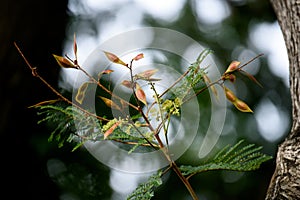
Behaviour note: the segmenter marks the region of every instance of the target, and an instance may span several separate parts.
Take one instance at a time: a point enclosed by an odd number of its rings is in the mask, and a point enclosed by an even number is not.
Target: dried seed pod
[[[226,97],[230,102],[234,103],[237,99],[237,98],[233,92],[228,88],[224,86],[225,93]]]
[[[247,104],[241,100],[237,98],[233,92],[231,90],[224,86],[224,89],[226,97],[239,111],[244,112],[253,112]]]
[[[222,79],[224,80],[228,80],[233,83],[235,82],[236,78],[237,77],[233,74],[227,74],[223,75]]]
[[[253,113],[253,112],[248,105],[244,102],[238,99],[237,98],[235,102],[233,102],[233,103],[236,108],[242,112],[249,112]]]

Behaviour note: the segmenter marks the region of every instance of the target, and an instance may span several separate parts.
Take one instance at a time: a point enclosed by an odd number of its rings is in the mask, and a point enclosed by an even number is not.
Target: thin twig
[[[240,66],[239,69],[241,69],[247,65],[252,62],[256,59],[264,55],[262,52],[261,54],[259,54],[251,59],[247,62]]]
[[[161,94],[157,97],[160,98],[164,95],[171,89],[179,82],[190,72],[190,69],[188,69],[185,73],[180,76],[174,83]]]
[[[139,143],[137,142],[123,141],[122,140],[114,139],[113,139],[114,141],[125,144],[133,145],[137,145]],[[145,144],[139,144],[140,146],[144,146],[156,148],[159,148],[158,144],[157,147],[155,144],[149,143],[151,144],[147,143]]]
[[[100,120],[104,121],[108,121],[108,119],[103,118],[86,110],[76,104],[75,104],[71,101],[65,97],[59,92],[50,85],[43,77],[38,74],[37,69],[37,68],[32,66],[24,55],[21,50],[16,43],[15,41],[14,44],[19,53],[25,62],[26,64],[31,70],[33,76],[39,79],[53,92],[60,98],[64,101],[73,106],[77,108],[83,112]]]
[[[160,98],[155,88],[153,83],[151,81],[150,83],[152,91],[153,89],[154,94],[155,102],[156,100],[159,110],[159,114],[162,121],[162,122],[164,121],[164,117],[162,109],[160,102],[160,101],[159,97]],[[169,146],[168,133],[168,129],[165,125],[165,123],[162,123],[162,126],[164,130],[164,134],[166,142],[167,147]],[[166,117],[165,119],[167,120],[170,116],[168,115],[167,119]],[[156,134],[160,133],[158,132],[154,133]]]
[[[219,84],[219,81],[222,79],[218,79],[218,80],[211,83],[207,85],[203,88],[198,91],[193,95],[189,97],[187,99],[183,99],[185,100],[181,103],[183,104],[187,102],[193,98],[197,96],[203,92],[210,87],[216,84]]]
[[[98,81],[86,71],[79,65],[76,65],[76,67],[77,67],[79,71],[80,70],[96,84],[106,92],[111,95],[111,96],[116,98],[128,105],[136,110],[138,110],[138,108],[129,102],[123,99],[117,95],[116,95],[109,90]]]
[[[189,192],[193,199],[194,200],[198,200],[198,198],[194,190],[187,179],[183,176],[180,170],[174,161],[172,162],[172,166],[171,166],[174,171],[178,176],[184,184]]]
[[[150,130],[154,133],[156,133],[154,135],[159,145],[159,148],[162,150],[163,154],[168,161],[169,163],[169,165],[174,171],[186,187],[193,199],[194,200],[198,200],[198,198],[195,192],[186,178],[185,178],[176,164],[175,161],[173,161],[170,155],[169,150],[168,148],[165,148],[165,146],[161,140],[159,135],[150,123],[149,119],[148,118],[144,113],[139,104],[138,99],[135,93],[134,86],[133,89],[133,93],[138,103],[139,112],[140,112],[145,121],[149,126],[148,126]],[[133,83],[134,79],[133,81],[132,64],[132,60],[129,66],[131,79],[132,83]],[[189,71],[187,71],[182,77],[178,79],[176,83],[171,86],[172,87],[176,85]],[[158,97],[158,95],[156,92],[156,97],[160,98],[161,96]]]

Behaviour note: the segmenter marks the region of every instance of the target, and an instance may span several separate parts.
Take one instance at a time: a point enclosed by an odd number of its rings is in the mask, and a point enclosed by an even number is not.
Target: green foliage
[[[143,147],[150,146],[150,141],[152,145],[152,147],[158,146],[154,140],[153,135],[151,132],[147,132],[147,128],[138,128],[137,125],[139,123],[132,124],[128,122],[123,122],[123,123],[119,125],[119,127],[114,130],[113,133],[106,138],[108,140],[112,140],[120,143],[120,145],[123,144],[122,146],[127,149],[128,149],[128,154],[129,154],[137,150],[138,147]],[[144,151],[149,151],[149,148],[145,148]],[[140,151],[141,153],[142,149],[139,149]]]
[[[173,95],[174,97],[172,98],[179,98],[180,101],[184,101],[184,99],[188,99],[192,95],[199,90],[203,88],[205,82],[204,77],[206,73],[206,67],[200,66],[203,61],[212,51],[209,49],[204,49],[199,55],[195,62],[190,65],[188,69],[182,77],[183,78],[184,76],[184,79],[177,83],[177,84],[172,90]]]
[[[150,200],[154,195],[154,190],[162,184],[161,175],[162,177],[162,173],[160,170],[159,172],[153,175],[148,178],[147,182],[140,184],[133,193],[130,194],[127,198],[127,200]]]
[[[218,79],[212,83],[206,74],[206,67],[200,66],[202,62],[211,51],[206,49],[198,57],[194,63],[168,88],[163,93],[159,95],[155,88],[154,81],[160,81],[160,79],[151,77],[159,70],[155,69],[146,70],[138,74],[133,74],[133,62],[143,58],[144,54],[139,54],[134,57],[128,65],[115,55],[109,52],[104,52],[108,59],[114,63],[122,65],[128,69],[130,73],[130,80],[123,80],[122,85],[131,90],[133,96],[135,100],[134,104],[126,101],[120,96],[116,95],[89,74],[84,69],[78,65],[77,60],[69,61],[75,69],[80,70],[91,80],[79,88],[76,98],[77,103],[82,104],[85,99],[85,92],[88,84],[94,84],[112,97],[98,96],[105,104],[108,108],[116,110],[120,113],[120,116],[113,118],[108,118],[103,114],[100,116],[93,114],[67,99],[45,82],[60,98],[72,105],[51,104],[52,101],[42,102],[33,107],[39,109],[39,115],[45,116],[38,123],[45,122],[56,125],[56,127],[49,137],[49,141],[55,140],[59,143],[59,147],[63,146],[65,142],[74,142],[77,144],[73,150],[78,149],[85,141],[102,141],[111,140],[124,149],[128,150],[129,155],[132,151],[146,152],[160,149],[169,163],[169,166],[166,171],[173,169],[185,186],[194,200],[199,199],[187,180],[192,176],[199,173],[212,170],[223,170],[246,171],[258,169],[260,164],[272,158],[271,157],[261,153],[262,147],[256,147],[252,143],[241,148],[242,140],[232,147],[227,146],[223,149],[214,157],[201,165],[195,166],[188,166],[182,165],[179,169],[172,157],[172,152],[167,151],[169,144],[168,140],[169,128],[171,117],[180,116],[180,109],[182,104],[198,95],[209,88],[213,91],[216,96],[218,95],[214,87],[217,84],[224,88],[224,91],[228,100],[236,105],[239,110],[243,112],[252,111],[247,104],[236,98],[232,92],[224,86],[224,82],[235,80],[229,77],[236,71],[241,71],[240,62],[234,61],[229,65],[229,69]],[[154,196],[154,190],[162,184],[161,176],[164,174],[160,171],[150,177],[147,182],[140,184],[132,194],[128,196],[129,200],[137,199],[148,200]],[[138,84],[137,80],[146,82],[150,88],[154,93],[152,102],[148,103],[144,89]],[[131,118],[126,112],[126,108],[130,107],[139,113]],[[159,132],[163,129],[166,144],[162,143]],[[101,72],[101,75],[113,73],[113,70],[105,71]],[[150,113],[155,118],[157,123],[151,123],[152,119],[148,114]],[[57,61],[59,65],[65,64],[60,62],[62,58],[60,57]],[[152,107],[157,104],[158,110]],[[77,47],[76,42],[74,38],[74,46]],[[143,111],[142,107],[148,110]]]
[[[56,141],[59,147],[63,146],[65,142],[72,142],[76,144],[73,149],[73,151],[80,147],[84,142],[89,141],[100,141],[105,139],[110,140],[116,141],[131,146],[128,153],[130,154],[140,146],[149,146],[148,142],[151,141],[153,142],[153,146],[156,146],[153,136],[150,132],[146,132],[146,128],[141,128],[137,129],[138,123],[132,124],[125,120],[121,120],[122,124],[118,119],[113,119],[102,125],[101,121],[97,120],[94,116],[88,116],[83,112],[75,107],[71,106],[64,106],[60,104],[55,105],[46,105],[34,106],[39,110],[37,114],[43,116],[41,120],[38,123],[46,122],[51,125],[55,125],[56,127],[51,133],[50,137],[47,139],[50,141]],[[113,129],[107,138],[104,137],[105,135],[118,121],[119,126]]]
[[[191,65],[189,68],[189,74],[187,75],[187,79],[189,83],[190,83],[193,88],[199,84],[199,83],[204,81],[203,76],[205,73],[206,75],[206,70],[205,72],[207,66],[200,68],[200,65],[207,56],[212,53],[212,50],[208,49],[204,49],[199,55],[195,62],[191,64]]]
[[[182,102],[177,96],[174,100],[170,100],[170,99],[165,100],[162,104],[162,109],[168,113],[172,114],[173,115],[180,116],[180,107],[182,103]]]
[[[258,169],[262,163],[272,159],[272,157],[264,154],[259,151],[263,148],[261,147],[257,147],[253,144],[251,144],[241,147],[241,144],[245,141],[241,140],[238,143],[231,147],[227,146],[218,152],[212,159],[205,162],[200,165],[196,166],[187,166],[183,165],[179,168],[185,176],[192,175],[207,171],[216,170],[222,170],[243,171],[249,171]]]
[[[85,141],[90,140],[95,141],[99,136],[99,132],[101,129],[99,121],[92,116],[87,116],[86,114],[75,107],[71,106],[67,106],[59,104],[55,105],[46,105],[34,106],[39,110],[37,114],[44,117],[38,123],[46,122],[51,125],[55,125],[56,127],[52,132],[48,140],[53,141],[54,140],[58,142],[58,146],[61,147],[63,146],[65,142],[75,142],[76,146],[73,149],[73,151],[82,145]],[[79,124],[75,127],[75,123]]]

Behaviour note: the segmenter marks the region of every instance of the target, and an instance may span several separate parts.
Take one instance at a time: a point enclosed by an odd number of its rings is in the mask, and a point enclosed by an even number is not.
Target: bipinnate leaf
[[[150,200],[154,195],[154,190],[158,187],[163,183],[161,178],[162,172],[160,171],[155,174],[149,177],[147,181],[146,182],[139,185],[127,198],[127,200]]]
[[[196,60],[196,64],[199,66],[202,62],[209,54],[213,53],[214,52],[210,49],[204,49],[198,56]]]
[[[120,59],[119,57],[112,53],[105,51],[104,52],[105,54],[108,59],[114,63],[122,65],[127,67],[127,64]]]
[[[53,54],[53,55],[60,67],[67,68],[72,68],[77,69],[77,68],[71,61],[64,57]]]
[[[73,151],[79,147],[84,143],[89,140],[93,140],[97,137],[99,133],[95,130],[101,130],[101,125],[98,120],[93,116],[89,116],[84,112],[73,106],[66,106],[60,103],[56,104],[44,104],[34,107],[38,109],[38,115],[42,117],[42,118],[38,123],[46,122],[54,125],[53,131],[47,141],[56,141],[61,148],[66,142],[76,144],[72,151]],[[80,121],[84,126],[77,127],[75,123]],[[77,134],[80,133],[80,135]]]
[[[189,176],[194,175],[202,172],[216,170],[222,170],[243,171],[250,171],[258,169],[262,163],[272,159],[272,157],[268,155],[261,153],[260,151],[263,147],[257,147],[253,144],[251,144],[241,147],[241,144],[245,141],[241,140],[238,143],[231,147],[227,146],[221,150],[211,159],[197,166],[189,166],[183,165],[179,167],[184,176]]]

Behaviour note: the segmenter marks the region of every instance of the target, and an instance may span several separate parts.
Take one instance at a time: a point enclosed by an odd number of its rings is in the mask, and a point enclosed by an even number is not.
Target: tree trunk
[[[271,0],[271,3],[277,16],[285,41],[289,58],[290,80],[290,88],[292,104],[292,110],[293,124],[289,134],[285,140],[279,147],[276,160],[276,168],[270,183],[266,198],[268,200],[280,199],[281,200],[292,199],[290,200],[300,199],[300,122],[300,50],[300,0]]]

